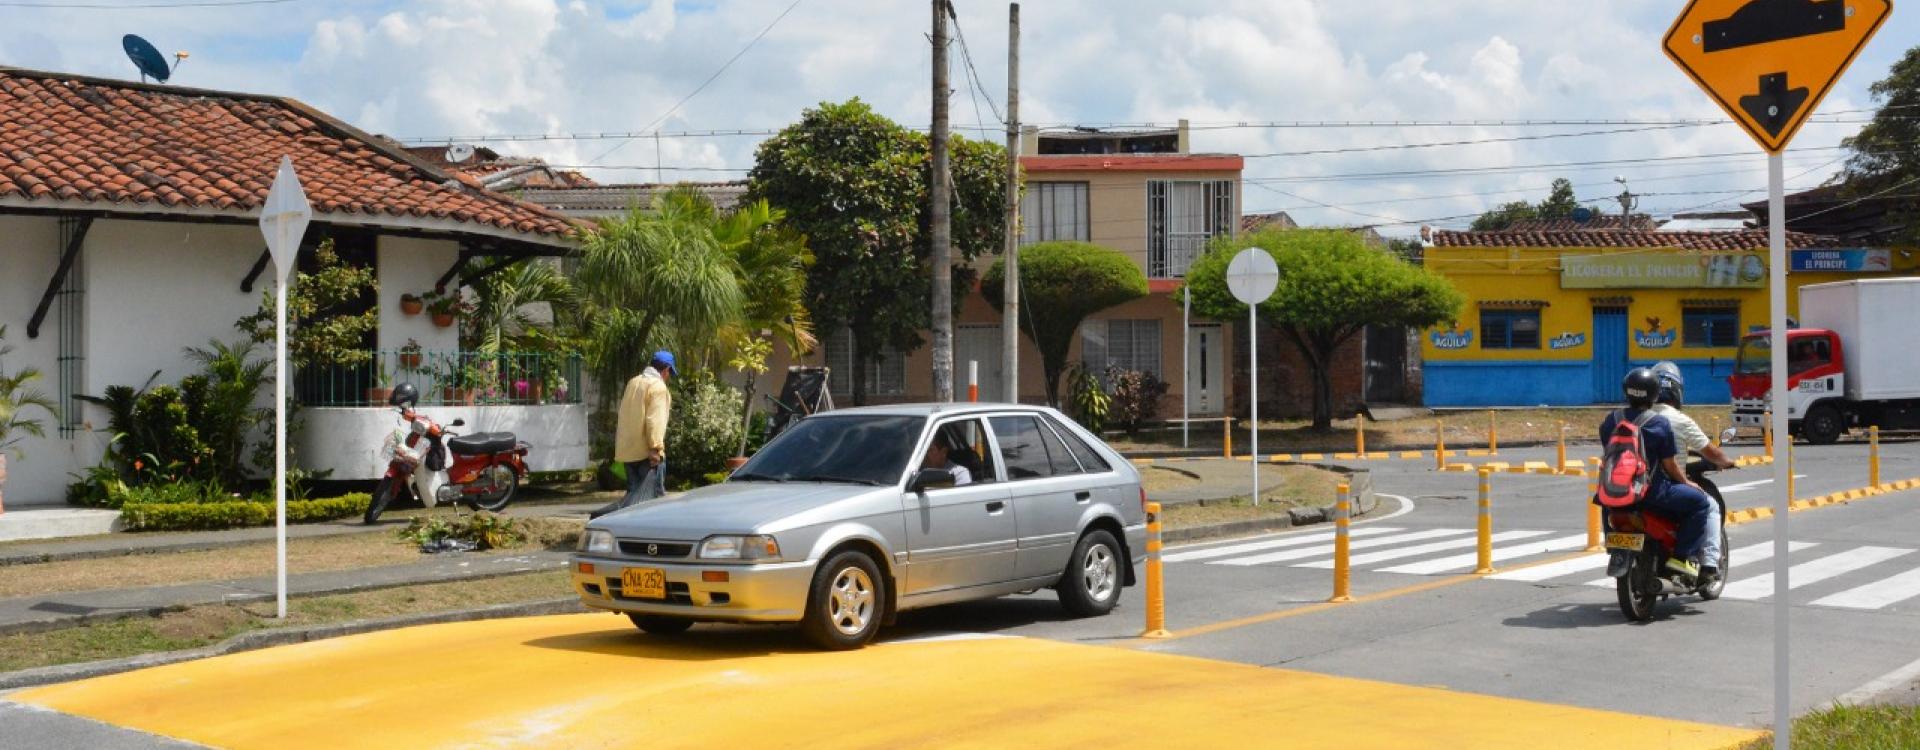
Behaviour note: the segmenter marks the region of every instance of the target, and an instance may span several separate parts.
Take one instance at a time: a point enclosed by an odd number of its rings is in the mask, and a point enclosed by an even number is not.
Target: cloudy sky
[[[1194,122],[1194,149],[1248,154],[1246,212],[1286,210],[1306,224],[1376,224],[1392,234],[1409,234],[1422,223],[1450,226],[1498,201],[1542,197],[1554,176],[1571,178],[1582,201],[1601,201],[1619,192],[1612,178],[1624,175],[1652,213],[1720,207],[1761,197],[1765,164],[1742,132],[1730,124],[1657,128],[1604,125],[1531,126],[1241,127],[1241,123],[1352,121],[1653,120],[1723,117],[1659,52],[1658,42],[1683,0],[1216,0],[1209,2],[1126,0],[1030,0],[1023,4],[1022,120],[1043,125]],[[293,95],[371,131],[406,139],[634,132],[658,122],[660,140],[582,139],[488,142],[501,151],[592,167],[603,181],[650,181],[661,166],[667,179],[727,179],[745,172],[758,136],[671,136],[688,131],[777,129],[813,103],[859,96],[903,124],[928,123],[929,3],[900,0],[571,0],[248,0],[224,7],[138,8],[186,0],[25,0],[0,4],[0,64],[135,78],[119,47],[122,33],[140,32],[165,51],[191,51],[174,84]],[[1822,106],[1823,120],[1804,128],[1786,162],[1790,188],[1817,185],[1838,167],[1836,144],[1866,116],[1867,90],[1920,35],[1920,10],[1898,11]],[[954,54],[956,128],[998,127],[993,108],[1004,107],[1007,3],[995,0],[954,0],[983,93],[973,91],[961,54]],[[673,108],[771,24],[770,32],[698,95]],[[1521,137],[1515,140],[1415,149],[1352,149]]]

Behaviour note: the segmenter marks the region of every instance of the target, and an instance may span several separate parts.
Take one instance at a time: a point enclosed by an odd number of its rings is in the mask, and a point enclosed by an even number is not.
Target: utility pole
[[[1008,156],[1005,200],[1004,275],[1002,337],[1003,354],[1002,367],[1002,396],[1010,403],[1019,403],[1019,270],[1020,174],[1019,161],[1021,142],[1018,109],[1019,94],[1018,77],[1019,70],[1020,8],[1019,3],[1009,3],[1009,28],[1006,151]]]
[[[1617,176],[1613,180],[1622,185],[1622,193],[1615,199],[1620,203],[1622,210],[1622,228],[1627,228],[1630,223],[1633,210],[1637,208],[1638,198],[1630,192],[1626,178]]]
[[[948,0],[932,0],[932,108],[930,202],[932,285],[932,355],[934,401],[951,403],[954,399],[953,384],[951,242],[948,148],[949,106],[947,14],[949,10]]]

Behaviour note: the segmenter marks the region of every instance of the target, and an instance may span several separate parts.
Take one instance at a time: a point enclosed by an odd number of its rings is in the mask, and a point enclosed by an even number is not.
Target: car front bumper
[[[587,607],[619,612],[673,616],[705,621],[751,622],[795,622],[803,617],[815,566],[812,561],[743,565],[668,563],[574,554],[568,566],[573,588]],[[647,568],[663,571],[667,584],[667,599],[627,598],[622,589],[623,571],[629,568]],[[727,581],[703,581],[703,573],[726,573]]]

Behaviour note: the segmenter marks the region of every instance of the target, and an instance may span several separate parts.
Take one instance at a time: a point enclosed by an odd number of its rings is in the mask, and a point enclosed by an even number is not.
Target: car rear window
[[[1044,420],[1054,428],[1069,450],[1083,468],[1090,473],[1103,473],[1111,470],[1111,466],[1075,433],[1049,416]]]

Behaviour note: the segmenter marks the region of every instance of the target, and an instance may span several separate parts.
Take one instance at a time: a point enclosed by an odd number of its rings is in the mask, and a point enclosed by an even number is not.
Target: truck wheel
[[[1846,430],[1839,411],[1828,405],[1818,405],[1810,409],[1802,421],[1801,433],[1810,444],[1819,445],[1834,444]]]

